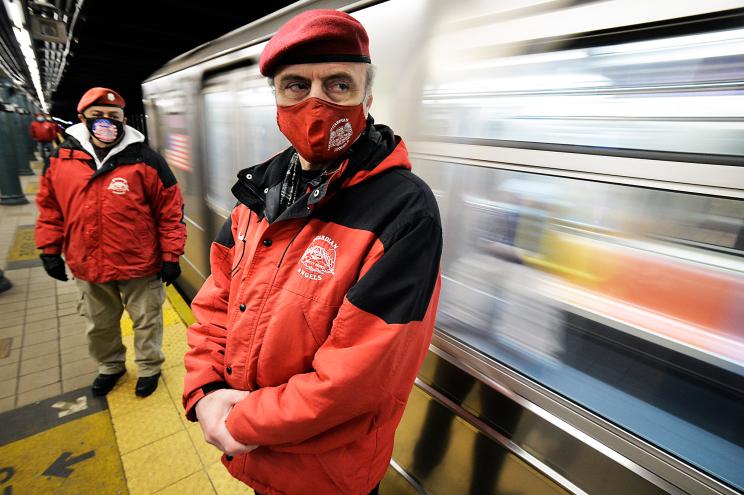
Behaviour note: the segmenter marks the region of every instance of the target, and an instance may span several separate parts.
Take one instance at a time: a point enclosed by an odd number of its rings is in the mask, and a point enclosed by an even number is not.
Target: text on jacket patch
[[[324,275],[334,275],[335,270],[337,243],[327,236],[320,235],[315,237],[305,251],[298,263],[300,265],[296,272],[306,279],[315,280],[322,280]]]
[[[126,179],[117,177],[112,179],[107,189],[112,191],[115,195],[116,194],[122,195],[129,192],[128,184]]]

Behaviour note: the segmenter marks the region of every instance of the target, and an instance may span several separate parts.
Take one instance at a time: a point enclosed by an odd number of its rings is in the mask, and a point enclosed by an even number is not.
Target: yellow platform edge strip
[[[196,322],[195,318],[189,306],[177,290],[173,285],[166,286],[166,296],[175,311],[187,327]]]
[[[7,256],[7,261],[22,261],[37,260],[41,251],[36,249],[34,235],[34,226],[18,226],[16,229],[13,242]]]

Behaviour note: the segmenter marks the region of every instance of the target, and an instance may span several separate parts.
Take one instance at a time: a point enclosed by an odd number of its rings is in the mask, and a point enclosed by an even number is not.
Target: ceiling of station
[[[128,113],[142,113],[140,83],[169,60],[191,49],[294,2],[291,1],[253,2],[237,2],[233,0],[212,0],[206,2],[171,0],[129,0],[118,2],[108,2],[92,0],[0,0],[4,8],[0,9],[0,69],[25,86],[31,95],[36,93],[31,67],[19,46],[23,40],[14,40],[14,26],[20,24],[18,9],[23,13],[24,27],[29,31],[37,65],[41,90],[53,114],[67,120],[74,120],[76,104],[83,92],[94,85],[114,88],[126,99]],[[38,32],[32,24],[41,25],[46,40],[37,39]],[[49,38],[60,33],[66,35],[55,41]]]

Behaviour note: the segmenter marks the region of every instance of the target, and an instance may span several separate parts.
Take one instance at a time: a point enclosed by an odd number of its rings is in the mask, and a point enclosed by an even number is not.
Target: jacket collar
[[[308,216],[313,210],[329,199],[335,191],[353,186],[391,169],[412,169],[405,144],[389,127],[382,125],[374,125],[370,116],[368,128],[352,146],[349,153],[335,166],[331,166],[328,172],[321,175],[309,183],[307,192],[285,211],[278,215],[278,207],[281,185],[291,158],[295,151],[292,146],[264,163],[239,171],[237,183],[231,189],[237,199],[261,217],[266,216],[270,224],[274,221]]]
[[[121,141],[111,148],[109,152],[103,159],[99,161],[90,138],[90,133],[84,123],[78,123],[66,129],[66,134],[74,138],[82,149],[88,153],[95,162],[98,169],[109,159],[115,156],[130,145],[134,143],[138,143],[146,141],[144,135],[132,127],[125,125],[125,134]]]

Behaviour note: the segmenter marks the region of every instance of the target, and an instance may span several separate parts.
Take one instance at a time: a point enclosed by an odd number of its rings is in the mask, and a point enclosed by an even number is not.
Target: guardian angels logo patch
[[[297,270],[298,274],[307,279],[314,280],[322,280],[324,276],[330,275],[334,275],[335,271],[336,255],[338,244],[329,237],[320,235],[315,237],[302,256],[298,264],[301,265]]]
[[[114,194],[123,195],[129,191],[127,180],[123,178],[118,177],[112,179],[107,189],[113,192]]]
[[[345,147],[348,144],[353,133],[353,129],[348,118],[343,118],[338,120],[331,126],[328,146],[328,150],[339,151]]]

